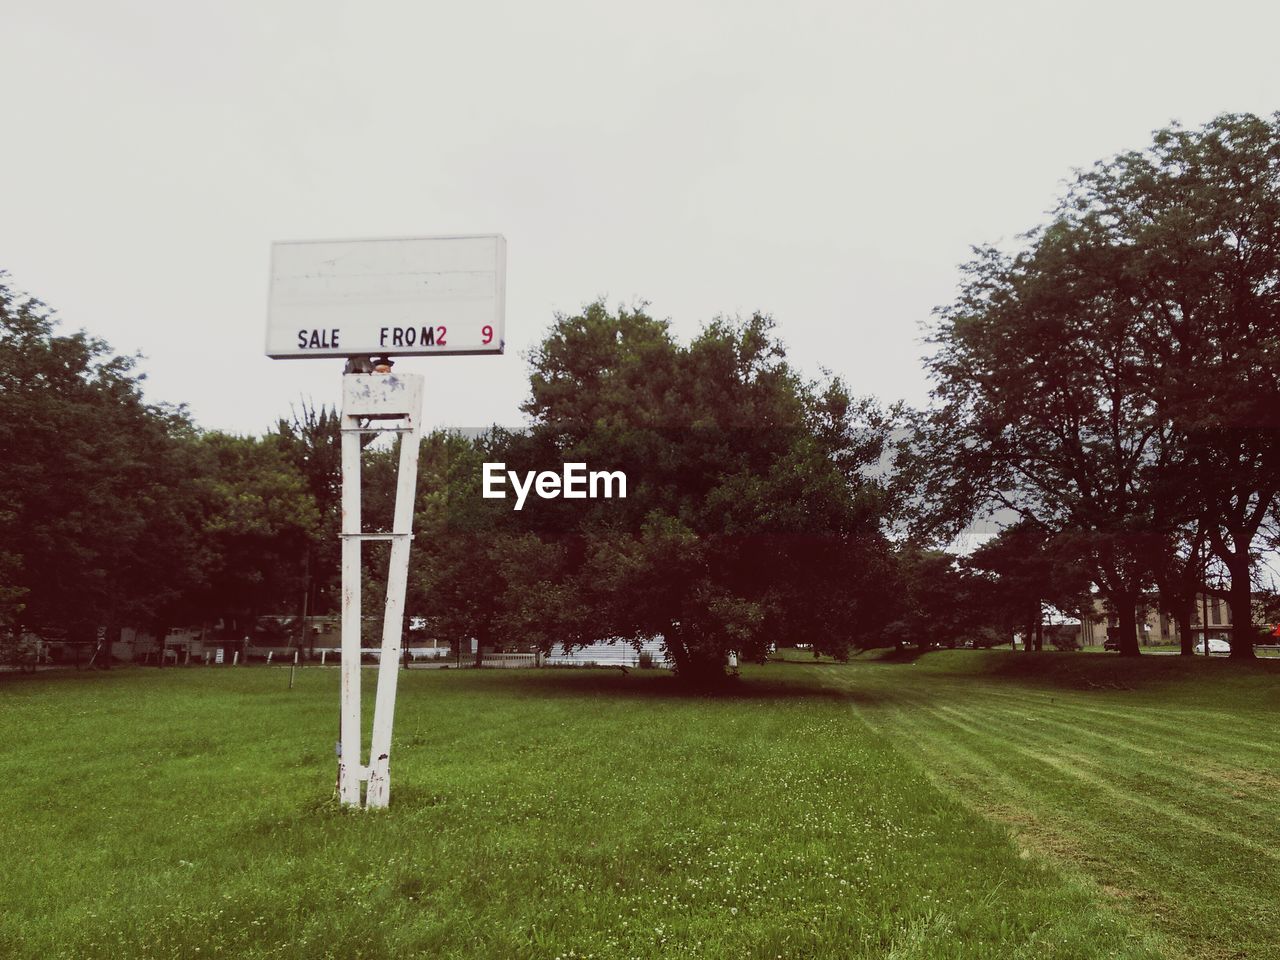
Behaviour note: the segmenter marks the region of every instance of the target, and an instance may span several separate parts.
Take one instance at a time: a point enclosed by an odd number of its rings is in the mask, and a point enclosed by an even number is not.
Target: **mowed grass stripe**
[[[1108,730],[1121,730],[1133,735],[1174,740],[1180,749],[1221,756],[1223,750],[1236,751],[1252,760],[1269,758],[1275,751],[1275,744],[1221,736],[1224,723],[1237,724],[1270,716],[1270,709],[1252,710],[1243,707],[1238,714],[1213,712],[1166,703],[1160,703],[1160,717],[1148,717],[1143,700],[1120,709],[1102,707],[1088,700],[1093,698],[1125,696],[1122,691],[1105,694],[1077,694],[1068,700],[1062,693],[1001,689],[983,689],[982,703],[997,703],[1009,708],[1021,704],[1035,712],[1026,718],[1036,721],[1044,716],[1059,716],[1062,722],[1074,720],[1073,727],[1098,734],[1102,725]],[[1151,748],[1130,742],[1133,749],[1156,752]]]
[[[1087,785],[1098,799],[1108,798],[1123,807],[1138,807],[1157,817],[1171,822],[1170,838],[1186,843],[1188,830],[1239,848],[1232,856],[1261,857],[1280,863],[1280,853],[1268,845],[1228,827],[1220,826],[1207,818],[1181,809],[1172,802],[1175,798],[1171,791],[1158,792],[1152,789],[1157,777],[1145,773],[1127,777],[1121,768],[1094,762],[1080,754],[1064,752],[1060,744],[1049,742],[1031,746],[1008,741],[1006,734],[1005,742],[996,746],[1033,762],[1048,766],[1059,774],[1059,784],[1076,786]],[[962,730],[971,737],[989,744],[991,733],[958,717],[953,707],[923,707],[927,713]],[[1255,830],[1263,824],[1255,817]],[[1127,779],[1129,790],[1122,785]]]
[[[1280,699],[1260,698],[1256,689],[1249,697],[1237,697],[1238,711],[1209,710],[1183,702],[1180,698],[1202,698],[1204,693],[1191,684],[1178,684],[1158,693],[1159,715],[1151,715],[1151,693],[1140,689],[1081,690],[1064,687],[1023,686],[1016,678],[1004,683],[997,677],[976,681],[972,676],[956,678],[944,673],[927,672],[928,682],[922,689],[935,698],[940,696],[953,703],[984,703],[998,700],[1012,709],[1019,705],[1027,707],[1026,719],[1034,722],[1042,711],[1058,711],[1065,716],[1079,719],[1094,718],[1111,726],[1121,726],[1151,738],[1174,739],[1180,749],[1190,748],[1220,757],[1225,753],[1237,753],[1251,761],[1277,756],[1275,743],[1254,737],[1255,731],[1264,730],[1280,706]],[[1208,690],[1221,692],[1211,673],[1204,677]],[[1115,702],[1115,707],[1096,703],[1099,698]],[[1224,735],[1224,730],[1235,727],[1235,735]],[[1098,666],[1106,666],[1112,658],[1104,658]]]
[[[1257,816],[1274,803],[1280,781],[1264,773],[1265,758],[1253,755],[1253,766],[1234,768],[1222,765],[1220,755],[1183,749],[1180,743],[1178,750],[1152,748],[1133,741],[1120,734],[1107,733],[1091,727],[1082,727],[1063,716],[1054,716],[1047,707],[1041,714],[1032,734],[1039,745],[1059,738],[1063,749],[1070,746],[1072,759],[1136,787],[1163,787],[1161,792],[1205,816],[1224,817],[1234,827],[1250,836],[1257,836],[1260,821],[1266,829],[1274,825]],[[973,714],[994,723],[999,722],[999,709],[984,709]],[[1249,775],[1242,782],[1232,776],[1238,771]]]
[[[1275,748],[1236,753],[1247,765],[1234,767],[1224,766],[1221,728],[1216,726],[1218,749],[1189,750],[1179,727],[1161,730],[1159,739],[1144,742],[1165,742],[1161,750],[1127,739],[1144,732],[1128,728],[1125,735],[1107,733],[1079,721],[1078,714],[1084,712],[1062,702],[1059,696],[1017,696],[983,688],[982,697],[966,696],[961,706],[947,707],[958,715],[987,723],[993,737],[1012,736],[1122,780],[1134,777],[1164,785],[1196,811],[1207,816],[1224,817],[1247,836],[1257,836],[1259,805],[1273,802],[1280,778],[1266,772],[1268,763],[1275,755]],[[1010,705],[1024,711],[1013,735],[1009,733]],[[1192,755],[1206,759],[1207,764],[1190,763]],[[1189,780],[1198,781],[1195,791],[1188,790]],[[1123,756],[1127,753],[1141,756],[1142,762]],[[1081,748],[1069,754],[1066,749],[1070,744]],[[1082,737],[1090,742],[1087,748],[1078,743]],[[1177,750],[1171,750],[1168,743],[1176,739]],[[1127,720],[1116,722],[1122,728]]]
[[[1247,753],[1252,765],[1232,768],[1221,764],[1222,754],[1187,750],[1180,739],[1176,751],[1167,744],[1178,732],[1163,734],[1164,748],[1156,749],[1127,738],[1137,735],[1133,729],[1110,733],[1070,720],[1070,708],[1046,697],[1039,703],[1022,700],[1015,701],[1023,709],[1036,711],[1019,726],[1014,736],[1043,750],[1052,752],[1124,786],[1144,791],[1161,802],[1169,801],[1168,809],[1183,809],[1231,830],[1236,835],[1258,840],[1267,856],[1280,849],[1280,825],[1268,812],[1274,808],[1280,779],[1266,773],[1267,751]],[[990,694],[979,700],[969,700],[961,707],[946,708],[986,724],[994,736],[1007,736],[1007,712],[1000,694]]]
[[[1145,771],[1130,779],[1135,790],[1125,790],[1115,784],[1126,779],[1125,771],[1092,760],[1087,756],[1063,750],[1061,743],[1039,742],[1032,746],[1012,741],[1010,734],[997,734],[998,723],[985,727],[970,722],[965,718],[973,714],[967,706],[963,715],[955,708],[917,703],[916,709],[958,729],[963,737],[982,744],[987,754],[994,757],[1010,752],[1033,763],[1044,765],[1057,775],[1040,778],[1077,793],[1087,790],[1095,802],[1108,798],[1123,802],[1119,805],[1144,807],[1155,817],[1174,822],[1178,829],[1169,831],[1170,840],[1179,846],[1188,841],[1187,829],[1246,849],[1235,854],[1280,861],[1280,856],[1274,847],[1239,832],[1221,827],[1206,818],[1184,812],[1170,802],[1173,798],[1155,794],[1152,788],[1160,778]],[[1260,831],[1265,835],[1270,824],[1262,817],[1264,810],[1255,808],[1252,824],[1255,836]],[[1023,729],[1018,732],[1017,737],[1035,742],[1038,738],[1036,732]],[[1005,761],[1007,765],[1028,771],[1027,766]],[[1105,810],[1109,805],[1098,803],[1098,809]]]
[[[1001,765],[975,749],[920,738],[913,743],[912,751],[929,770],[935,783],[947,784],[993,821],[1008,826],[1029,849],[1069,869],[1081,871],[1112,898],[1108,906],[1175,940],[1161,952],[1168,957],[1208,957],[1253,956],[1222,945],[1242,938],[1242,931],[1231,931],[1228,939],[1214,931],[1216,912],[1190,915],[1176,895],[1151,885],[1150,871],[1167,871],[1168,877],[1186,882],[1184,860],[1152,852],[1145,842],[1118,832],[1106,822],[1083,822],[1079,805],[1045,803],[1045,791],[1040,785],[1028,786],[1029,778],[1009,776]],[[1196,872],[1192,878],[1214,889],[1214,903],[1225,892]],[[1236,886],[1227,891],[1235,905],[1249,893]],[[1133,863],[1142,863],[1144,871],[1133,870]]]
[[[1076,863],[1117,895],[1122,907],[1176,938],[1187,955],[1209,957],[1280,957],[1280,875],[1274,800],[1274,749],[1219,751],[1217,764],[1234,764],[1235,779],[1246,779],[1254,789],[1223,797],[1224,783],[1213,778],[1213,756],[1199,749],[1185,761],[1180,728],[1164,729],[1162,719],[1184,706],[1177,698],[1241,702],[1241,714],[1193,709],[1201,720],[1216,714],[1217,724],[1203,726],[1199,734],[1224,743],[1276,701],[1277,675],[1265,669],[1214,676],[1197,664],[1185,665],[1199,683],[1140,684],[1138,690],[1073,689],[1078,673],[1053,686],[1055,668],[1113,670],[1124,666],[1095,659],[1046,656],[1043,675],[1022,683],[1008,675],[1009,657],[956,652],[928,656],[929,665],[902,664],[896,672],[881,665],[854,663],[846,671],[815,671],[854,696],[862,714],[974,808],[1004,819],[1037,848]],[[1100,714],[1093,701],[1103,695],[1128,704],[1121,724],[1109,708],[1109,735],[1100,739],[1090,723]],[[1048,729],[1034,721],[1043,713],[1052,713],[1055,725]]]
[[[1046,804],[1046,796],[1058,793],[1045,785],[1057,771],[1051,769],[1035,776],[1022,769],[1015,775],[986,748],[962,744],[956,738],[923,737],[910,733],[921,718],[916,708],[882,702],[873,709],[880,714],[872,723],[894,724],[907,752],[931,781],[956,793],[991,820],[1011,830],[1028,848],[1086,879],[1113,898],[1107,904],[1145,926],[1179,939],[1161,951],[1164,956],[1199,955],[1194,949],[1187,953],[1182,949],[1200,935],[1200,926],[1180,922],[1173,912],[1178,905],[1146,885],[1145,878],[1127,864],[1142,858],[1150,863],[1149,849],[1141,842],[1116,832],[1107,824],[1082,820],[1079,800]]]
[[[1112,708],[1081,701],[1088,696],[1105,696],[1110,699],[1126,697],[1126,690],[1104,694],[1084,694],[1069,703],[1060,703],[1063,694],[1028,693],[1014,694],[999,690],[984,690],[984,697],[1025,704],[1037,710],[1053,710],[1058,707],[1064,714],[1103,721],[1110,726],[1123,727],[1149,737],[1175,738],[1179,748],[1217,756],[1236,754],[1253,761],[1275,756],[1276,745],[1267,741],[1252,739],[1249,723],[1263,729],[1274,715],[1274,709],[1252,709],[1243,704],[1239,713],[1205,710],[1166,702],[1160,704],[1160,715],[1154,718],[1138,708],[1149,706],[1143,696],[1136,697],[1126,708]],[[1224,729],[1236,728],[1237,736],[1224,735]]]
[[[1016,776],[1008,772],[1008,766],[992,759],[991,751],[944,738],[912,736],[907,752],[931,781],[959,794],[991,820],[1013,830],[1021,841],[1039,852],[1053,857],[1069,870],[1088,865],[1085,876],[1113,885],[1132,885],[1136,878],[1090,852],[1099,848],[1112,856],[1117,852],[1114,838],[1092,825],[1075,841],[1060,825],[1077,822],[1080,817],[1079,803],[1045,804],[1043,786],[1022,771]],[[882,705],[883,718],[872,722],[903,723],[902,730],[911,729],[906,721],[919,718],[914,710],[904,707],[895,708]]]
[[[1260,785],[1254,797],[1235,789],[1218,774],[1181,761],[1167,750],[1161,753],[1122,740],[1118,735],[1108,735],[1044,717],[1034,725],[1024,724],[1015,735],[1000,732],[1000,711],[994,708],[967,704],[963,707],[936,707],[947,716],[961,722],[967,719],[975,721],[981,734],[1008,738],[1016,735],[1016,748],[1024,751],[1033,746],[1035,756],[1052,757],[1075,768],[1082,777],[1105,777],[1108,782],[1143,791],[1158,801],[1176,800],[1194,815],[1187,820],[1213,832],[1229,826],[1235,835],[1248,841],[1271,832],[1280,843],[1275,823],[1259,817],[1274,803],[1274,794]],[[1261,846],[1264,856],[1280,856],[1274,846]],[[1046,723],[1061,725],[1058,732],[1044,729]],[[1087,745],[1078,742],[1083,739],[1092,741]]]

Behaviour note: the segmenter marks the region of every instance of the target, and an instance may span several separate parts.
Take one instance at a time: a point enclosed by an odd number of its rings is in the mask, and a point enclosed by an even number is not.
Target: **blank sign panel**
[[[506,240],[500,235],[459,236],[332,241],[293,241],[273,243],[266,354],[274,358],[340,357],[359,355],[501,354],[504,346]]]

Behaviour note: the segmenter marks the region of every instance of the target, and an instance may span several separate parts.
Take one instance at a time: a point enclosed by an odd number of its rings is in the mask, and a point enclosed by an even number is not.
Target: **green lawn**
[[[1280,957],[1275,711],[1280,670],[1164,657],[1129,666],[1113,658],[950,651],[912,660],[748,667],[733,697],[684,696],[663,673],[579,671],[415,671],[402,678],[390,812],[344,812],[332,803],[338,672],[306,669],[290,693],[285,669],[190,668],[0,678],[5,747],[0,752],[0,957],[876,957],[907,958]]]
[[[1240,665],[1223,660],[1151,658],[1137,662],[1056,654],[1046,670],[1024,655],[977,656],[951,652],[927,655],[911,667],[914,682],[901,682],[902,664],[867,665],[867,669],[828,674],[832,683],[860,697],[860,713],[935,782],[993,820],[1007,823],[1027,850],[1082,870],[1098,883],[1115,909],[1168,937],[1167,952],[1200,957],[1280,957],[1280,728],[1280,672],[1273,664]]]

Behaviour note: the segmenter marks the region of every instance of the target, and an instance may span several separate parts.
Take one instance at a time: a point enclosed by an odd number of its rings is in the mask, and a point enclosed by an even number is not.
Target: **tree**
[[[1206,571],[1209,560],[1205,524],[1202,519],[1193,526],[1174,526],[1155,558],[1154,578],[1158,591],[1159,610],[1176,624],[1180,641],[1180,655],[1189,656],[1194,654],[1192,626],[1198,594],[1208,589]]]
[[[988,578],[988,589],[983,590],[986,611],[991,620],[1007,630],[1021,630],[1026,639],[1025,650],[1042,650],[1044,617],[1049,608],[1087,616],[1092,607],[1088,570],[1069,553],[1070,537],[1056,539],[1035,524],[1022,521],[1007,528],[972,552],[964,561],[967,568]]]
[[[1161,426],[1135,372],[1140,359],[1134,313],[1114,291],[1126,285],[1107,249],[1081,244],[1063,220],[1033,234],[1026,250],[1011,256],[987,247],[966,268],[961,297],[940,312],[933,339],[939,349],[928,361],[939,406],[916,434],[908,475],[926,475],[925,489],[934,492],[951,522],[1003,508],[1054,534],[1071,533],[1074,552],[1083,559],[1118,618],[1121,655],[1137,655],[1136,609],[1149,578],[1145,559],[1154,509],[1150,478],[1162,468]]]
[[[460,654],[468,650],[471,638],[487,645],[499,640],[499,601],[506,593],[502,559],[493,555],[496,547],[510,531],[512,509],[505,501],[483,498],[481,488],[482,464],[487,460],[502,461],[508,436],[500,430],[472,439],[456,433],[435,432],[422,440],[414,522],[415,539],[410,558],[406,610],[426,617],[428,630],[455,645]]]
[[[308,542],[304,565],[306,599],[304,605],[307,612],[312,614],[331,613],[337,608],[341,521],[341,417],[336,409],[322,405],[318,407],[304,400],[298,408],[292,409],[290,417],[278,420],[274,436],[288,460],[303,479],[317,510],[318,524],[315,537]]]
[[[531,644],[544,652],[611,640],[639,645],[660,635],[685,682],[714,683],[723,677],[728,653],[762,660],[771,642],[802,638],[840,656],[859,643],[871,644],[885,606],[878,579],[891,562],[880,524],[888,499],[868,473],[883,451],[889,420],[870,403],[854,401],[839,381],[805,382],[789,368],[768,318],[713,322],[687,347],[675,341],[666,325],[639,310],[611,312],[597,302],[576,316],[559,318],[532,357],[529,429],[513,433],[495,430],[476,438],[436,434],[424,441],[409,607],[428,614],[432,630],[462,642]],[[627,475],[626,499],[529,500],[517,514],[509,501],[481,497],[481,465],[488,460],[521,473],[577,462]]]
[[[1280,118],[1222,116],[1199,131],[1160,130],[1147,151],[1126,153],[1077,175],[1050,224],[1026,235],[1024,249],[1012,255],[984,247],[964,270],[964,289],[955,303],[940,310],[931,365],[937,405],[917,445],[935,458],[951,448],[955,471],[935,470],[929,481],[950,521],[1004,505],[1058,533],[1070,532],[1120,621],[1121,653],[1137,654],[1135,605],[1145,588],[1181,553],[1185,532],[1203,521],[1208,543],[1232,573],[1233,655],[1252,656],[1249,595],[1254,540],[1277,494],[1280,391],[1280,245]],[[1181,490],[1175,511],[1165,493],[1176,486]]]
[[[190,601],[190,608],[211,619],[221,619],[230,642],[237,643],[252,630],[255,619],[265,613],[293,611],[305,584],[304,559],[320,525],[317,509],[302,477],[295,471],[276,441],[212,432],[199,436],[195,450],[200,466],[199,499],[202,510],[201,533],[209,553],[205,583]]]
[[[881,634],[884,641],[901,649],[908,643],[923,647],[934,644],[954,647],[959,640],[979,633],[976,585],[972,576],[952,554],[939,550],[928,550],[909,542],[901,545],[895,555],[894,576],[890,582],[894,599],[893,612]]]
[[[626,500],[540,503],[524,520],[540,538],[559,542],[583,605],[562,619],[567,643],[619,637],[635,644],[660,634],[680,676],[691,682],[712,682],[723,675],[727,654],[761,659],[772,640],[803,639],[842,655],[875,618],[879,599],[869,575],[888,548],[879,527],[887,502],[867,474],[884,443],[884,422],[850,399],[841,383],[806,383],[788,366],[769,319],[758,314],[743,322],[713,321],[685,348],[672,339],[667,325],[638,310],[610,312],[599,302],[574,317],[560,317],[532,357],[531,397],[525,407],[533,422],[527,437],[514,438],[506,453],[520,466],[574,460],[625,472],[630,481]]]
[[[0,439],[9,453],[0,463],[0,496],[5,504],[3,558],[5,616],[14,635],[25,625],[54,628],[86,641],[102,633],[108,648],[123,624],[163,620],[184,585],[198,578],[192,491],[193,472],[182,452],[193,431],[184,411],[145,403],[134,358],[114,355],[107,344],[84,333],[56,334],[53,314],[42,304],[11,289],[0,274],[0,385],[5,401],[0,407]]]
[[[1061,217],[1082,244],[1111,251],[1126,283],[1112,287],[1112,300],[1137,313],[1142,388],[1179,450],[1178,477],[1185,505],[1181,525],[1202,526],[1209,546],[1231,573],[1229,596],[1233,617],[1232,656],[1253,657],[1252,580],[1257,536],[1280,491],[1280,113],[1267,118],[1228,113],[1193,131],[1176,126],[1157,132],[1148,150],[1125,153],[1080,175]]]

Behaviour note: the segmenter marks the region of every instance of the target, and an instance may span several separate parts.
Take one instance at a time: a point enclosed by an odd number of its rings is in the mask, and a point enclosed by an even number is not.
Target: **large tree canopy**
[[[20,637],[24,629],[51,630],[86,641],[103,634],[110,641],[123,625],[157,630],[210,617],[229,623],[283,607],[296,611],[304,558],[318,527],[314,500],[278,442],[199,433],[182,410],[145,402],[134,358],[114,354],[107,344],[82,332],[59,334],[53,314],[42,303],[18,292],[0,275],[0,498],[0,613],[8,639]]]
[[[1120,620],[1122,653],[1137,654],[1135,603],[1177,556],[1187,559],[1201,529],[1232,573],[1233,655],[1252,656],[1249,598],[1253,543],[1280,487],[1277,453],[1280,377],[1280,115],[1267,120],[1248,115],[1221,117],[1198,131],[1175,128],[1158,132],[1151,147],[1100,163],[1076,177],[1051,223],[1028,234],[1022,249],[1009,253],[987,246],[964,268],[961,296],[938,312],[930,367],[936,404],[917,435],[912,469],[946,530],[995,507],[1008,508],[1057,536],[1068,536]]]
[[[597,302],[576,316],[560,317],[531,358],[530,428],[524,433],[491,435],[469,446],[459,438],[434,440],[424,453],[428,476],[440,476],[454,500],[445,505],[436,493],[424,493],[418,516],[432,533],[419,537],[418,584],[432,586],[420,596],[454,629],[494,640],[532,642],[545,649],[616,639],[637,644],[659,635],[686,680],[721,676],[730,650],[748,658],[762,657],[772,641],[803,640],[835,654],[870,640],[883,619],[877,577],[890,567],[880,525],[886,498],[866,472],[879,459],[886,427],[872,406],[854,402],[839,382],[807,383],[791,369],[766,317],[712,322],[687,346],[675,341],[666,323],[638,310],[610,311]],[[511,470],[558,470],[565,461],[626,474],[626,499],[529,500],[517,514],[508,502],[479,499],[479,469],[483,460],[501,460]]]
[[[191,550],[196,516],[187,485],[193,472],[178,447],[193,436],[183,411],[148,405],[142,397],[133,358],[113,355],[106,344],[83,333],[55,334],[53,316],[43,305],[10,289],[0,276],[0,447],[0,498],[5,503],[3,554],[7,575],[3,596],[10,598],[5,614],[12,628],[27,623],[52,625],[76,633],[160,618],[185,586],[184,563],[174,561]]]

